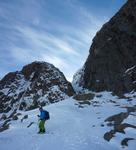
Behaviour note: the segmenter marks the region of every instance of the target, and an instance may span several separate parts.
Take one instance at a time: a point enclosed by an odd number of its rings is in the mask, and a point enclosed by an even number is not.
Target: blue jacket
[[[40,120],[45,120],[46,116],[46,114],[45,110],[41,110],[43,111],[40,111]]]

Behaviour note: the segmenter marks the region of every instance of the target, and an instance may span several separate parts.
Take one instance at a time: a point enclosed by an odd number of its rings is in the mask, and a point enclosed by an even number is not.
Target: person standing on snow
[[[40,114],[39,116],[38,114],[39,120],[40,118],[39,125],[39,132],[37,133],[45,133],[46,129],[45,131],[45,121],[49,119],[49,112],[45,110],[40,106],[39,108]]]

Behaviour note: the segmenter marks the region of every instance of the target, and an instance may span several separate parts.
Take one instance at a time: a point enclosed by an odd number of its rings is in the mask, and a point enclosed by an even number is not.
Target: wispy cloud
[[[38,57],[39,56],[35,56],[35,54],[33,50],[29,49],[27,49],[19,47],[11,47],[10,50],[10,54],[12,58],[13,56],[13,60],[14,58],[17,62],[26,63],[28,62],[29,63],[36,60]]]
[[[60,37],[56,37],[49,33],[45,31],[43,31],[41,32],[34,29],[30,28],[17,27],[17,29],[22,35],[23,37],[24,35],[24,41],[25,39],[26,43],[28,43],[32,45],[34,46],[32,47],[39,47],[41,50],[42,48],[45,49],[54,48],[55,50],[55,48],[64,52],[70,53],[76,55],[78,55],[78,53],[70,46],[68,42],[65,41],[65,39],[61,39]]]
[[[71,0],[61,1],[56,1],[54,6],[51,1],[35,0],[24,1],[24,0],[17,1],[13,0],[12,2],[8,0],[9,1],[2,1],[0,5],[0,40],[2,40],[2,46],[4,46],[0,48],[0,53],[4,53],[8,52],[9,56],[13,66],[11,68],[4,63],[5,62],[0,60],[1,65],[7,69],[5,70],[11,69],[17,65],[15,64],[23,65],[32,61],[38,60],[47,61],[53,64],[59,68],[63,71],[67,78],[71,80],[74,73],[82,66],[85,61],[88,54],[90,45],[93,37],[107,19],[107,18],[103,16],[101,20],[96,17],[91,11],[89,11],[79,3]],[[3,55],[3,57],[8,58]]]
[[[69,66],[67,62],[63,59],[52,55],[45,55],[43,54],[40,59],[50,63],[53,64],[60,69],[67,69]]]

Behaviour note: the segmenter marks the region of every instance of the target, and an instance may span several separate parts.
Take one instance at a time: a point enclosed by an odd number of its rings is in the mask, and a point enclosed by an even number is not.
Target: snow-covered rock
[[[4,112],[8,112],[11,110],[19,109],[22,110],[29,110],[37,107],[39,104],[44,105],[55,102],[60,101],[73,95],[74,91],[71,85],[66,79],[62,72],[51,64],[44,62],[34,62],[30,64],[25,66],[24,66],[22,70],[20,71],[10,73],[5,76],[0,82],[0,113]]]
[[[83,90],[83,86],[82,88],[83,83],[81,82],[83,82],[84,68],[83,66],[81,69],[80,69],[74,74],[72,82],[72,85],[75,91],[78,92]]]

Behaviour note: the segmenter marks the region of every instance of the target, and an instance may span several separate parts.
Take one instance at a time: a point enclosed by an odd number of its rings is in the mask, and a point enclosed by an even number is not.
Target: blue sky
[[[71,81],[73,75],[76,71],[82,67],[89,53],[89,49],[92,42],[92,39],[105,22],[107,22],[120,8],[127,0],[0,0],[0,78],[2,78],[6,73],[15,71],[20,70],[23,66],[36,60],[41,61],[46,61],[53,64],[61,70],[69,81]]]

